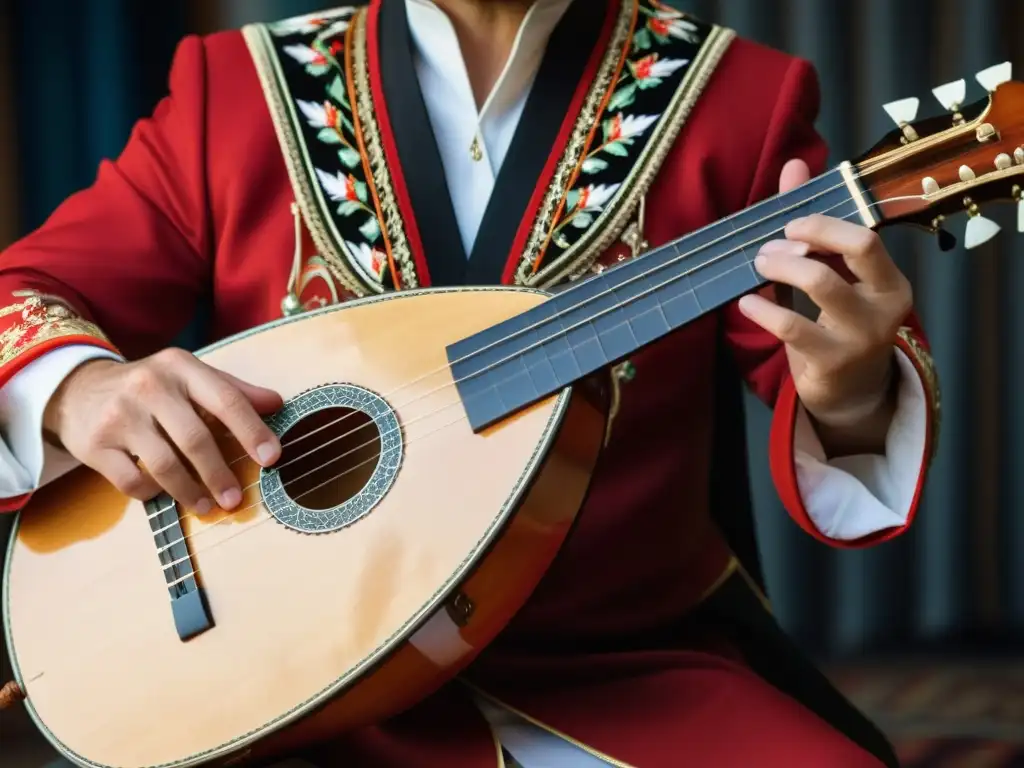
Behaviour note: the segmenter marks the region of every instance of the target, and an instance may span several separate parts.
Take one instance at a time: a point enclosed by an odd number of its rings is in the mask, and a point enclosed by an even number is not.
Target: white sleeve
[[[793,446],[798,486],[808,516],[823,535],[836,540],[854,540],[886,529],[906,525],[912,507],[923,462],[927,431],[928,407],[923,383],[914,365],[902,350],[896,349],[900,378],[897,409],[886,438],[885,455],[867,454],[846,456],[829,460],[805,410],[798,405]]]
[[[0,499],[12,498],[29,493],[74,468],[78,463],[73,457],[44,441],[42,428],[44,412],[54,392],[70,372],[86,361],[99,358],[121,359],[118,355],[100,347],[78,344],[61,347],[45,354],[28,364],[0,388]]]

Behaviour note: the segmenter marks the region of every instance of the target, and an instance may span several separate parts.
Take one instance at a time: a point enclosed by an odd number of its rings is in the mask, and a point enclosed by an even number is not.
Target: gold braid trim
[[[391,252],[398,269],[397,281],[403,289],[419,288],[419,281],[415,264],[405,231],[402,217],[397,201],[376,118],[369,78],[369,65],[367,57],[367,42],[366,9],[353,16],[350,33],[353,76],[351,86],[355,92],[353,116],[360,129],[365,146],[364,161],[368,164],[380,204],[379,218],[383,219],[385,236],[390,243]]]
[[[43,295],[35,291],[14,291],[13,296],[26,299],[22,302],[0,307],[0,319],[20,313],[20,319],[0,333],[0,366],[6,365],[25,352],[52,339],[69,336],[90,336],[108,343],[108,339],[96,325],[79,317],[67,303],[58,297]]]
[[[901,348],[911,359],[921,376],[926,395],[930,405],[930,418],[931,450],[927,460],[929,465],[934,458],[938,449],[941,418],[941,391],[939,377],[932,357],[915,333],[910,327],[904,326],[899,329],[898,338],[902,343]]]

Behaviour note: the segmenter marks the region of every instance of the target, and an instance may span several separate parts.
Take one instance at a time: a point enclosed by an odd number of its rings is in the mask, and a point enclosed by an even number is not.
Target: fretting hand
[[[848,220],[815,215],[793,221],[785,228],[785,238],[767,243],[756,258],[755,267],[766,279],[802,290],[821,310],[816,323],[755,293],[740,299],[739,306],[745,316],[784,342],[796,390],[802,404],[823,430],[862,432],[852,442],[881,444],[894,409],[894,348],[898,330],[912,308],[912,291],[909,282],[894,263],[876,232]],[[780,189],[783,193],[807,181],[811,175],[804,161],[794,160],[787,163],[781,174]],[[842,259],[860,282],[850,284],[824,261],[808,257],[812,254],[833,254]]]

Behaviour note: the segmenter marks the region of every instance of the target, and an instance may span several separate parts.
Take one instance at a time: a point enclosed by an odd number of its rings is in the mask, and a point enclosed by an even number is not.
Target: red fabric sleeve
[[[840,541],[827,537],[818,530],[808,515],[799,491],[794,458],[794,438],[798,401],[783,345],[773,336],[745,317],[734,302],[724,309],[723,318],[726,340],[748,385],[767,404],[774,407],[769,453],[773,481],[786,510],[806,532],[823,542],[842,548],[865,547],[897,536],[909,527],[916,513],[935,439],[938,408],[936,378],[920,323],[913,314],[906,320],[898,344],[908,355],[921,376],[929,402],[929,432],[918,478],[917,491],[905,526],[886,530],[856,541]],[[827,148],[814,126],[820,104],[820,94],[816,73],[809,63],[795,58],[784,77],[765,138],[747,205],[753,204],[777,193],[781,169],[788,160],[799,158],[807,161],[813,177],[825,171]],[[769,286],[762,293],[774,298],[775,290]]]
[[[170,95],[160,102],[151,117],[138,123],[120,157],[102,163],[93,186],[66,199],[41,227],[0,253],[0,387],[32,360],[61,345],[85,343],[119,351],[129,359],[145,356],[168,344],[189,321],[209,280],[212,251],[205,174],[205,46],[199,37],[189,37],[179,45],[170,73]],[[11,506],[21,499],[0,501],[0,511]]]

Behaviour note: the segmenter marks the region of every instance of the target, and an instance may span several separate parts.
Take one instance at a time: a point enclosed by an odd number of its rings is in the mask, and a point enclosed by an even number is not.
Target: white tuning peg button
[[[978,72],[975,77],[978,82],[989,92],[993,92],[1002,84],[1012,79],[1012,65],[1009,60],[1000,64],[990,67]]]
[[[1000,226],[995,222],[979,214],[972,214],[968,220],[965,231],[964,244],[965,248],[970,249],[976,248],[993,238],[1000,230]]]
[[[883,108],[893,121],[899,125],[912,122],[916,117],[919,106],[919,99],[914,97],[904,99],[891,102],[883,105]]]
[[[1018,201],[1018,206],[1017,228],[1018,232],[1024,233],[1024,197]]]
[[[963,103],[966,97],[966,80],[961,79],[935,87],[932,91],[936,98],[945,109],[951,112],[958,110]]]

